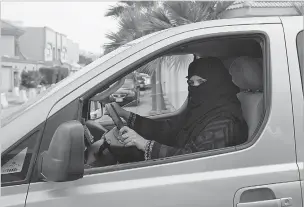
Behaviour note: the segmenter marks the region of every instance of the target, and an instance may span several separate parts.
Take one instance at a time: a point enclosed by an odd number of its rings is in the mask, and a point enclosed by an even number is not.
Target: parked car
[[[151,78],[148,74],[142,73],[140,73],[137,75],[138,77],[140,88],[141,90],[145,90],[151,88]]]
[[[121,106],[123,106],[130,103],[136,106],[140,103],[140,87],[138,83],[135,78],[127,78],[124,83],[123,86],[111,95],[110,94],[109,101],[111,102],[115,102],[119,104]]]
[[[104,56],[53,86],[26,104],[13,114],[1,120],[0,134],[2,151],[1,158],[1,205],[7,207],[87,206],[93,207],[106,206],[118,207],[125,206],[174,206],[178,207],[193,206],[219,207],[228,206],[234,207],[257,206],[290,206],[303,207],[304,157],[304,122],[303,75],[304,71],[303,58],[303,16],[272,16],[216,20],[196,23],[169,29],[140,38]],[[85,146],[83,122],[94,121],[88,119],[90,102],[96,93],[108,88],[115,81],[119,81],[123,75],[130,73],[146,61],[157,57],[169,51],[173,54],[194,54],[219,56],[229,69],[232,63],[241,56],[250,56],[260,61],[257,65],[262,71],[263,79],[251,74],[256,74],[249,64],[239,66],[241,79],[247,80],[239,97],[244,116],[250,131],[247,142],[241,145],[227,147],[184,155],[135,163],[119,163],[115,165],[95,168],[85,168],[85,149],[91,149]],[[184,104],[180,109],[168,114],[161,114],[149,117],[155,120],[170,120],[186,109]],[[98,122],[98,116],[95,128],[101,128],[100,135],[93,136],[99,138],[106,132],[102,128],[109,130],[115,126],[114,122]]]
[[[141,90],[145,90],[146,88],[145,79],[143,77],[139,76],[137,77],[139,78],[137,78],[140,89]]]

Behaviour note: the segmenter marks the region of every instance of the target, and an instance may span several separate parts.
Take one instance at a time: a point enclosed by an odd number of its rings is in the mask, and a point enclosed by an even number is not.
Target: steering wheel
[[[86,150],[85,151],[85,157],[86,161],[88,161],[93,160],[94,156],[96,159],[95,155],[102,156],[105,149],[108,149],[111,154],[115,157],[117,157],[114,155],[117,155],[117,151],[122,150],[124,146],[122,142],[118,139],[118,134],[111,134],[114,136],[109,136],[110,139],[106,140],[104,140],[103,144],[99,145],[100,144],[93,144],[101,139],[105,139],[104,135],[109,131],[100,124],[92,120],[89,120],[84,123],[85,139]],[[118,129],[120,129],[124,126],[122,121],[118,115],[115,109],[112,105],[106,105],[106,108]]]
[[[124,125],[116,110],[115,109],[115,108],[111,103],[106,105],[106,109],[113,121],[116,126],[117,126],[118,130],[120,130]]]
[[[114,137],[116,138],[111,139],[111,145],[106,146],[109,150],[116,158],[120,163],[126,163],[130,162],[139,161],[139,158],[142,158],[141,162],[142,160],[143,162],[143,152],[139,150],[134,146],[130,147],[124,147],[124,144],[119,140],[118,135]],[[114,106],[111,103],[106,105],[106,109],[112,119],[118,130],[120,130],[124,125],[116,110]]]
[[[87,120],[84,125],[85,133],[85,141],[86,145],[85,156],[86,164],[95,163],[102,163],[102,167],[106,163],[103,163],[106,160],[113,159],[121,163],[126,162],[123,157],[127,157],[129,153],[129,149],[125,148],[123,143],[118,139],[118,134],[114,133],[110,135],[108,140],[104,140],[102,144],[97,143],[100,139],[105,139],[104,135],[109,131],[98,123],[91,120]],[[122,127],[124,125],[120,119],[122,125],[116,124]],[[127,156],[121,156],[122,153]],[[104,151],[108,148],[108,152]],[[112,163],[113,165],[113,160]]]
[[[112,137],[111,135],[109,140],[104,140],[103,144],[99,147],[98,154],[101,156],[106,148],[114,158],[114,159],[120,163],[127,163],[137,161],[143,161],[144,156],[142,151],[138,150],[135,146],[129,147],[124,147],[124,143],[120,142],[118,134],[116,135],[113,131],[113,135]],[[85,137],[92,137],[90,138],[85,138],[86,142],[90,143],[91,146],[93,144],[102,138],[108,131],[101,125],[100,124],[90,120],[85,123],[86,128],[87,126],[87,130],[85,130]],[[118,130],[122,128],[124,125],[121,119],[118,115],[113,105],[109,104],[107,106],[106,104],[106,109],[113,120],[114,124],[117,126]],[[107,143],[110,142],[111,144]]]
[[[87,120],[85,123],[86,127],[87,127],[91,134],[94,138],[94,142],[93,143],[99,140],[104,134],[108,132],[108,130],[100,124],[92,120]],[[91,143],[92,145],[92,142]]]
[[[84,125],[84,139],[86,148],[85,151],[85,158],[86,162],[93,156],[94,158],[94,153],[90,153],[92,152],[96,152],[96,150],[98,154],[102,154],[105,142],[102,145],[94,144],[95,143],[102,139],[102,138],[108,131],[107,129],[102,126],[102,125],[91,120],[87,120],[83,125]],[[96,148],[98,147],[99,149]]]

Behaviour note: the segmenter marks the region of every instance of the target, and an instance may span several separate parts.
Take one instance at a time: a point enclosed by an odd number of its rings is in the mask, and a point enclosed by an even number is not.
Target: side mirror
[[[74,120],[63,123],[59,126],[55,132],[52,138],[48,151],[44,151],[38,158],[38,171],[41,178],[47,181],[59,182],[76,180],[83,177],[84,173],[84,151],[85,147],[84,142],[84,129],[82,125],[79,121]]]
[[[90,101],[90,120],[95,120],[101,118],[103,114],[103,109],[101,103],[98,101]]]

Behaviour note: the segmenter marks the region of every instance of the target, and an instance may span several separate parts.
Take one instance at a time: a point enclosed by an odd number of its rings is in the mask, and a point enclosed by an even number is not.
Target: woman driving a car
[[[125,110],[115,103],[112,103],[120,117],[124,118],[127,122],[127,126],[122,127],[118,132],[117,128],[111,129],[112,133],[119,133],[119,138],[125,147],[134,146],[143,152],[145,160],[161,158],[227,147],[242,144],[247,140],[248,127],[242,115],[241,105],[236,95],[239,91],[239,88],[233,84],[231,76],[219,58],[212,57],[194,60],[189,66],[187,79],[189,94],[187,108],[179,115],[173,119],[160,121],[149,119]]]

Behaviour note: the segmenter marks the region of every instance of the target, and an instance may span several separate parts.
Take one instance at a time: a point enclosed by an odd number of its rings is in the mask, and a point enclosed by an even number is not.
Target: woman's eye
[[[207,80],[200,79],[198,80],[199,84],[205,83],[206,81]]]

